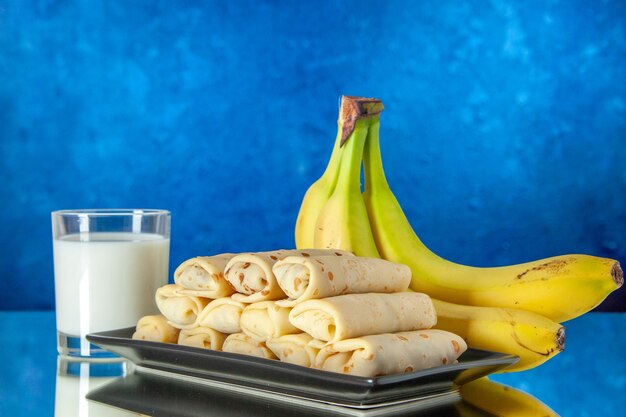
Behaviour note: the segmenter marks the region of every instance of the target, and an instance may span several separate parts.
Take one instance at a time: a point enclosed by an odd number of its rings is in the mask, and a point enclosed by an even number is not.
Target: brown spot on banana
[[[542,351],[538,351],[526,345],[521,341],[517,335],[517,333],[513,330],[511,333],[512,338],[519,346],[529,351],[537,354],[543,356],[550,356],[554,351],[554,347],[544,352]],[[555,343],[558,350],[561,351],[564,349],[565,337],[565,327],[561,326],[557,332],[555,338]]]
[[[547,262],[528,269],[517,275],[515,279],[521,279],[527,274],[534,271],[544,271],[551,274],[556,274],[562,272],[565,266],[573,262],[576,258],[568,258],[564,259],[558,259]],[[542,277],[541,280],[547,280],[547,277]]]
[[[513,339],[520,347],[524,348],[524,349],[542,356],[549,356],[550,352],[549,351],[545,352],[535,350],[528,346],[523,343],[519,338],[514,330],[510,333]]]

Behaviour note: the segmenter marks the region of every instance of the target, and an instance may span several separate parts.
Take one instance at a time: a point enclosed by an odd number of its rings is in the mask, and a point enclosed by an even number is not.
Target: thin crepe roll
[[[352,294],[327,298],[320,300],[308,300],[298,304],[291,311],[289,319],[294,326],[315,338],[323,341],[334,342],[345,339],[367,335],[417,330],[430,328],[436,324],[436,313],[432,301],[427,294],[412,292],[402,292],[391,294],[376,293],[362,294]]]
[[[232,258],[225,267],[225,276],[237,293],[232,296],[234,300],[247,303],[276,300],[285,298],[285,294],[278,284],[271,267],[279,260],[285,257],[295,255],[305,257],[320,256],[324,255],[337,257],[354,255],[350,252],[337,250],[319,249],[308,249],[306,250],[280,250],[265,252],[239,254]]]
[[[318,350],[319,351],[320,350],[328,344],[327,342],[312,338],[308,345]]]
[[[224,352],[237,353],[269,359],[276,359],[276,357],[272,351],[266,346],[265,342],[259,341],[252,338],[243,333],[236,333],[228,336],[224,342],[222,349]]]
[[[297,334],[291,334],[272,339],[266,342],[267,347],[277,356],[279,360],[284,362],[307,367],[314,366],[316,357],[320,349],[311,345],[312,337],[304,332]]]
[[[393,293],[407,290],[411,280],[411,272],[408,266],[376,258],[354,257],[316,256],[309,257],[297,256],[290,256],[274,264],[273,270],[279,285],[289,299],[279,302],[283,305],[294,305],[307,299],[318,299],[345,294],[368,293]]]
[[[180,294],[181,286],[174,284],[169,284],[157,289],[155,297],[157,306],[162,315],[166,317],[170,325],[177,328],[182,329],[194,327],[198,315],[211,300],[206,298]]]
[[[243,311],[240,322],[242,332],[256,340],[265,341],[272,338],[276,338],[288,334],[298,333],[302,332],[290,323],[289,316],[291,308],[278,306],[274,301],[264,301],[262,302],[254,303],[247,306]]]
[[[177,342],[180,330],[168,324],[166,318],[161,315],[150,315],[140,318],[136,326],[136,331],[132,334],[132,339],[142,340],[167,343],[175,343]]]
[[[232,254],[219,254],[221,255],[197,257],[189,259],[180,264],[174,273],[174,279],[175,283],[183,287],[180,292],[181,294],[199,296],[212,299],[229,296],[236,291],[226,280],[223,272],[229,260],[236,255]]]
[[[213,329],[206,327],[195,327],[193,328],[181,330],[177,344],[181,345],[213,350],[221,350],[226,337],[226,335]]]
[[[416,371],[452,363],[467,349],[467,345],[461,337],[446,331],[429,329],[416,331],[387,334],[371,335],[358,338],[344,340],[328,345],[320,350],[316,358],[315,368],[328,371],[366,377],[371,377]]]
[[[209,327],[223,333],[229,334],[241,332],[240,319],[242,312],[245,307],[245,304],[235,301],[230,297],[223,297],[212,301],[199,313],[196,324],[200,326]]]

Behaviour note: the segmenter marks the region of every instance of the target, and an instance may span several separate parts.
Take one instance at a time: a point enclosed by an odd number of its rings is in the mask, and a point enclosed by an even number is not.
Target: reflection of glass
[[[461,395],[464,402],[497,416],[506,417],[515,417],[519,416],[530,417],[558,417],[558,415],[546,405],[531,395],[503,384],[491,381],[485,377],[461,386]],[[465,417],[473,417],[472,410],[465,411],[459,410],[461,415]]]
[[[101,349],[89,344],[85,337],[89,333],[134,326],[140,317],[157,312],[153,294],[157,288],[167,283],[168,273],[169,251],[170,212],[163,210],[122,209],[118,210],[94,210],[56,211],[52,213],[57,328],[58,340],[58,350],[60,354],[85,357],[112,356]]]
[[[112,375],[122,374],[126,367],[126,362],[117,360],[113,361],[100,361],[80,362],[59,357],[57,364],[55,399],[55,417],[76,417],[135,416],[136,414],[120,410],[87,400],[85,397],[89,391],[115,379]]]

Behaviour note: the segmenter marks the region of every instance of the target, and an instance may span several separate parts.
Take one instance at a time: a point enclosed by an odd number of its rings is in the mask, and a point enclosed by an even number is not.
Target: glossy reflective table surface
[[[491,380],[506,384],[517,389],[504,389],[501,385],[482,381],[461,391],[463,398],[453,395],[367,411],[328,406],[306,401],[240,392],[232,387],[211,386],[184,380],[177,380],[161,375],[129,371],[124,378],[105,376],[123,364],[93,365],[60,361],[56,354],[54,312],[1,312],[0,317],[0,350],[3,360],[0,366],[0,416],[61,416],[65,417],[154,415],[159,416],[195,416],[206,415],[261,416],[386,415],[419,416],[543,416],[550,415],[573,416],[624,416],[623,395],[626,385],[626,314],[592,313],[566,323],[567,333],[566,350],[544,365],[526,372],[494,375]]]

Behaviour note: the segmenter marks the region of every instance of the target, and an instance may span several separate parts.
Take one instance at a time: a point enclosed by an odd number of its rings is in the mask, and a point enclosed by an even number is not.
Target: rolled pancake
[[[277,306],[274,301],[264,301],[262,302],[254,303],[247,306],[243,311],[240,322],[242,332],[256,340],[265,341],[272,338],[276,338],[288,334],[300,333],[301,331],[295,327],[290,323],[289,316],[291,308]]]
[[[241,332],[240,319],[242,312],[245,307],[245,304],[235,301],[230,297],[224,297],[211,301],[200,313],[196,321],[196,325],[209,327],[223,333],[229,334]]]
[[[132,339],[151,341],[156,342],[173,343],[177,342],[180,330],[168,324],[166,318],[162,315],[150,315],[140,318],[136,326],[136,331],[132,334]]]
[[[316,357],[320,349],[313,346],[309,343],[313,340],[311,336],[305,333],[291,334],[272,339],[266,342],[267,346],[281,361],[302,366],[309,367],[314,366]]]
[[[228,336],[224,342],[222,349],[225,352],[237,353],[269,359],[276,359],[276,357],[272,351],[266,346],[265,342],[255,340],[243,333],[236,333]]]
[[[155,297],[157,306],[162,315],[166,317],[170,325],[177,328],[182,329],[194,327],[197,316],[211,300],[206,298],[180,294],[181,286],[174,284],[169,284],[157,289]]]
[[[225,276],[237,293],[232,296],[234,300],[247,303],[276,300],[285,298],[285,294],[278,284],[271,268],[277,261],[286,257],[295,255],[307,258],[312,256],[353,257],[351,252],[346,251],[323,249],[308,249],[306,250],[279,250],[266,252],[244,253],[237,255],[230,260],[225,268]]]
[[[364,294],[352,294],[326,298],[319,300],[308,300],[298,304],[293,308],[289,316],[290,322],[299,329],[309,334],[314,338],[324,341],[334,342],[345,339],[367,335],[417,330],[430,328],[436,324],[436,313],[432,301],[427,294],[412,292],[402,292],[391,294],[374,293]]]
[[[197,257],[189,259],[178,266],[174,273],[174,279],[175,283],[183,287],[180,292],[181,294],[199,296],[214,299],[229,296],[236,291],[226,280],[224,276],[224,270],[229,260],[236,255],[232,254],[219,254],[221,255]]]
[[[329,345],[320,350],[316,358],[315,367],[323,370],[366,377],[371,377],[415,371],[453,363],[467,348],[465,341],[460,337],[452,333],[441,330],[430,329],[390,334],[369,335],[358,338],[343,340]]]
[[[368,293],[393,293],[407,290],[411,280],[411,271],[408,266],[376,258],[354,257],[316,256],[314,257],[290,256],[274,264],[273,270],[279,285],[289,299],[279,303],[284,306],[293,305],[308,299],[318,299],[345,294]]]
[[[181,330],[177,344],[182,345],[213,350],[221,350],[226,337],[226,335],[208,327],[195,327],[193,328]]]

